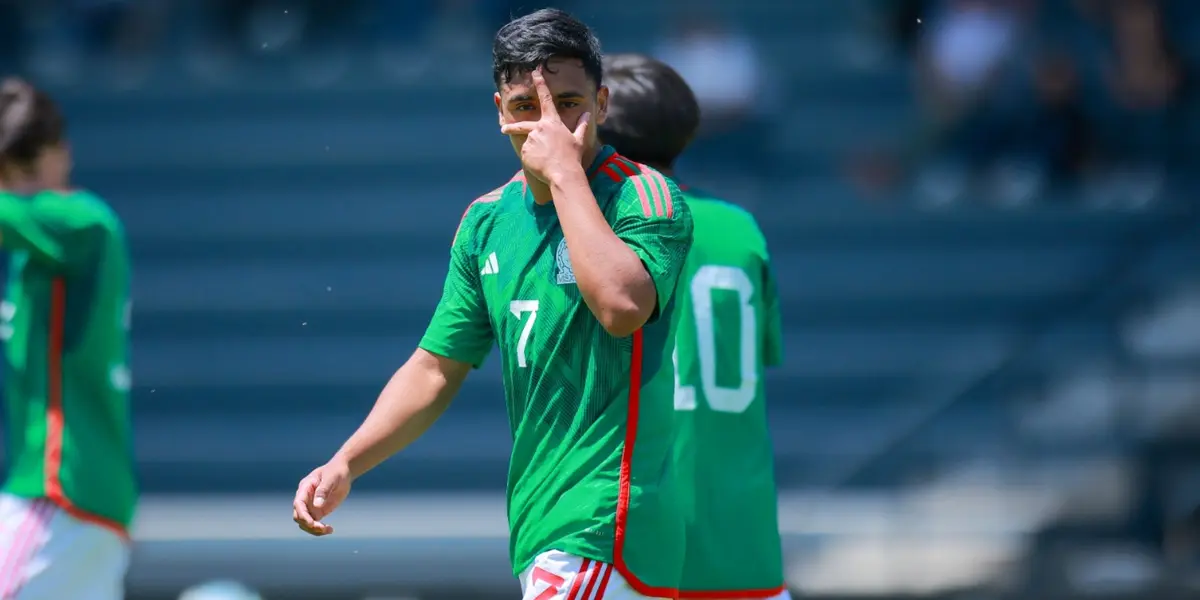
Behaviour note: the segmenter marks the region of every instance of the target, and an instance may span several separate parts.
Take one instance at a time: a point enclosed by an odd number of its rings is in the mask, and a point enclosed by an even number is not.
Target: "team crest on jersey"
[[[576,280],[568,251],[566,239],[564,238],[558,246],[556,254],[556,280],[558,285],[575,284]]]

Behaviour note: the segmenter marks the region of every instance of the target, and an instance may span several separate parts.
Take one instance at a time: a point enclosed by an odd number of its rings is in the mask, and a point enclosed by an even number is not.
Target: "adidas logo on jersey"
[[[497,274],[499,269],[497,257],[495,252],[491,252],[488,256],[483,267],[480,272],[481,275],[493,275]]]

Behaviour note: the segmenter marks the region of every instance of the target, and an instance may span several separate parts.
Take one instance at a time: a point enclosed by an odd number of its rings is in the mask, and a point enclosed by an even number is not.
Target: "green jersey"
[[[676,359],[678,377],[675,401],[680,423],[676,441],[677,469],[690,475],[688,482],[696,491],[688,508],[687,546],[682,595],[720,591],[747,598],[778,594],[784,584],[771,437],[768,429],[763,382],[763,368],[781,362],[781,324],[775,284],[771,271],[766,242],[754,218],[742,208],[688,191],[687,198],[695,223],[695,239],[680,286]]]
[[[691,244],[692,219],[677,187],[658,172],[624,159],[605,146],[588,172],[597,204],[616,235],[639,256],[657,289],[657,307],[649,322],[632,336],[613,338],[590,312],[577,287],[570,251],[553,204],[537,205],[521,176],[469,206],[454,241],[444,293],[419,347],[435,354],[478,366],[495,344],[499,347],[513,446],[507,485],[511,560],[518,576],[543,552],[555,550],[612,564],[641,594],[672,597],[682,569],[684,520],[678,509],[681,493],[671,462],[674,424],[672,347],[676,283]]]
[[[2,491],[22,497],[47,498],[74,516],[125,533],[132,518],[137,494],[134,473],[130,419],[128,354],[130,265],[122,227],[115,213],[101,200],[86,192],[41,192],[28,197],[0,192],[0,244],[11,253],[7,298],[0,307],[0,335],[5,343],[5,390],[8,472]]]

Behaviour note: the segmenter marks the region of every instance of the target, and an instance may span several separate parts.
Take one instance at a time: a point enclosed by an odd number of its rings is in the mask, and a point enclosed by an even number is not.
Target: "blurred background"
[[[785,309],[786,363],[768,379],[789,579],[799,596],[861,598],[1184,598],[1200,591],[1200,217],[1197,212],[1200,113],[1193,77],[1200,62],[1200,2],[1183,0],[577,0],[559,3],[594,26],[608,51],[650,51],[680,69],[705,105],[704,133],[679,169],[682,179],[744,204],[758,216],[772,246]],[[128,592],[132,600],[167,600],[202,580],[234,579],[277,599],[516,598],[520,590],[509,572],[503,492],[509,442],[497,360],[470,379],[454,406],[423,440],[358,483],[330,539],[305,539],[289,518],[295,482],[330,455],[365,414],[383,383],[412,350],[439,296],[449,240],[466,203],[509,178],[518,163],[494,125],[489,38],[505,19],[548,4],[513,0],[0,0],[0,64],[54,91],[68,111],[79,183],[106,197],[126,222],[135,260],[134,393],[139,468],[144,489]]]

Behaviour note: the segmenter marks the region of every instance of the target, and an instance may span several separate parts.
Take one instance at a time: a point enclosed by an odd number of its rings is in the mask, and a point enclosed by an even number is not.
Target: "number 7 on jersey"
[[[518,366],[522,368],[528,367],[526,352],[529,337],[537,317],[537,313],[539,309],[539,301],[535,300],[515,300],[510,303],[510,311],[516,318],[521,319],[525,313],[529,313],[528,319],[525,321],[520,334],[516,350]]]

